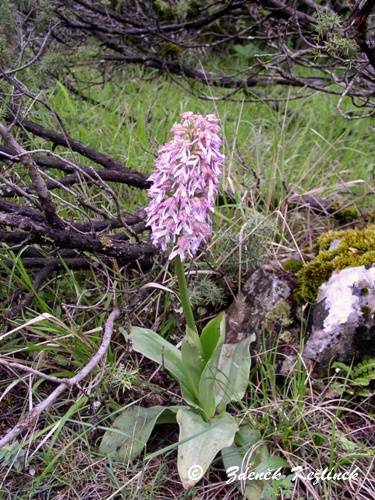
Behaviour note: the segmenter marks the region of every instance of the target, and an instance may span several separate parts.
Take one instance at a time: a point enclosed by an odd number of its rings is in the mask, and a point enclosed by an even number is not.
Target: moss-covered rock
[[[365,266],[375,263],[375,225],[370,225],[362,229],[352,229],[337,231],[329,231],[323,234],[318,238],[317,243],[318,254],[315,258],[302,267],[302,268],[297,274],[298,285],[295,292],[296,299],[302,302],[307,302],[314,303],[316,299],[319,287],[330,278],[332,272],[350,267]]]

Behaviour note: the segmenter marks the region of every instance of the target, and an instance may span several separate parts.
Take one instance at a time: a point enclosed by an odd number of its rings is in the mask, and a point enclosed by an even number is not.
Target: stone
[[[375,264],[367,266],[350,267],[333,273],[327,282],[321,285],[319,289],[316,305],[314,306],[311,333],[305,346],[303,356],[318,363],[323,367],[327,367],[331,360],[349,363],[353,360],[358,360],[368,357],[375,357]]]
[[[241,292],[228,310],[226,316],[226,343],[233,343],[239,342],[254,332],[257,336],[256,348],[258,349],[261,338],[260,333],[264,331],[277,334],[292,323],[290,316],[291,310],[293,283],[293,275],[285,271],[276,263],[270,263],[264,265],[255,271],[243,286]]]

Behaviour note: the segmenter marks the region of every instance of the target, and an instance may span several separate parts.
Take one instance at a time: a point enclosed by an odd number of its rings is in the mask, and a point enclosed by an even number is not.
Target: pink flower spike
[[[220,121],[215,115],[211,114],[205,116],[189,112],[185,112],[181,114],[182,122],[174,125],[171,130],[173,134],[173,139],[159,148],[155,164],[155,169],[149,180],[153,183],[147,193],[151,199],[150,204],[146,207],[147,225],[151,227],[151,238],[154,245],[159,247],[163,251],[170,249],[169,260],[179,255],[182,260],[194,256],[202,242],[207,242],[212,234],[211,214],[214,210],[214,197],[218,193],[224,157],[221,151],[223,141],[220,135]]]

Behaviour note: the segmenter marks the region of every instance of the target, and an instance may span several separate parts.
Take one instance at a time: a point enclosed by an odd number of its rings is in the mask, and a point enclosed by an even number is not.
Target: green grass
[[[268,257],[279,258],[307,247],[321,230],[334,225],[334,220],[314,217],[307,223],[307,211],[289,203],[289,194],[312,192],[322,197],[333,196],[343,204],[355,202],[360,208],[373,209],[374,201],[367,195],[375,170],[375,147],[370,121],[345,121],[336,111],[336,99],[320,94],[296,101],[288,99],[288,90],[272,91],[272,95],[283,99],[277,109],[264,102],[222,101],[198,99],[169,79],[151,72],[143,76],[136,67],[104,84],[82,90],[99,104],[94,105],[72,96],[60,82],[43,93],[60,117],[71,136],[147,174],[151,172],[158,146],[170,139],[170,128],[183,111],[218,114],[223,122],[226,158],[223,190],[228,202],[215,213],[215,235],[209,252],[192,264],[190,282],[206,300],[196,311],[200,323],[232,300],[251,266]],[[168,404],[179,399],[168,377],[130,352],[125,337],[130,323],[153,327],[174,342],[179,341],[184,325],[176,300],[159,289],[139,290],[142,285],[157,282],[173,289],[177,285],[170,268],[154,269],[146,275],[98,266],[86,272],[62,271],[52,276],[36,294],[33,304],[14,318],[12,327],[24,326],[1,342],[0,352],[26,360],[51,374],[69,376],[86,363],[99,344],[108,310],[115,304],[125,307],[128,315],[116,330],[103,371],[97,370],[83,392],[76,390],[54,405],[34,431],[20,440],[19,450],[26,454],[19,473],[9,464],[3,466],[4,475],[0,481],[0,498],[192,498],[194,494],[184,493],[179,485],[174,452],[134,464],[109,463],[97,454],[100,437],[119,409],[136,400],[148,404]],[[328,466],[344,469],[357,463],[366,472],[374,455],[365,432],[357,433],[358,428],[374,425],[373,409],[365,403],[329,392],[331,380],[314,380],[300,358],[305,333],[302,327],[290,369],[282,383],[276,377],[278,345],[267,348],[253,368],[250,389],[245,404],[232,410],[259,429],[271,450],[295,465]],[[6,417],[6,425],[13,425],[28,410],[29,401],[37,402],[51,390],[51,386],[23,374],[16,379],[8,373],[1,381],[0,409]],[[32,273],[23,267],[15,248],[12,254],[4,251],[12,265],[1,262],[1,307],[3,314],[22,290],[32,291]],[[207,477],[195,490],[196,498],[241,498],[237,490],[225,487],[222,467],[219,461]],[[300,482],[296,487],[296,498],[341,498],[348,492],[346,484],[335,482],[315,485],[309,491]],[[147,203],[146,193],[124,186],[113,185],[123,209],[131,211]],[[115,213],[114,201],[94,187],[82,185],[78,191],[110,213]],[[147,451],[151,453],[176,441],[175,430],[157,432]],[[46,125],[59,130],[57,123],[41,106],[35,105],[30,116]],[[210,282],[202,292],[199,272],[220,288],[217,304],[210,303]],[[247,256],[239,263],[238,245],[235,239],[241,230],[246,234]],[[56,148],[57,153],[86,165],[90,162],[62,148]],[[365,479],[357,499],[362,499],[371,486],[371,477]],[[26,322],[47,312],[53,316],[25,327]],[[29,148],[46,148],[46,142],[30,138]],[[60,213],[65,216],[77,212],[57,201]],[[63,191],[54,191],[61,198]]]

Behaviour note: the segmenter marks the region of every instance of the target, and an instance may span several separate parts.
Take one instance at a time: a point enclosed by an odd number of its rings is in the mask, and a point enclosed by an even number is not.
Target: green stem
[[[197,327],[196,327],[192,309],[188,293],[188,289],[186,280],[184,270],[183,264],[180,258],[180,256],[176,256],[175,261],[175,268],[178,280],[178,284],[180,293],[180,297],[187,326],[191,329],[197,332]]]

